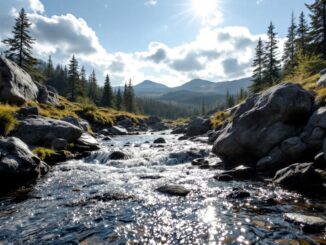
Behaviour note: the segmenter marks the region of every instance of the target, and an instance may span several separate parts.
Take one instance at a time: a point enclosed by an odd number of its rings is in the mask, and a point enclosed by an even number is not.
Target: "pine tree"
[[[135,112],[136,109],[135,98],[133,87],[131,79],[130,79],[127,87],[128,95],[128,102],[127,111],[131,112]]]
[[[103,90],[102,101],[102,105],[108,107],[114,107],[114,96],[110,81],[110,78],[108,74],[105,79],[105,81]]]
[[[312,5],[306,4],[306,5],[309,10],[310,10],[311,26],[311,30],[309,34],[310,40],[313,47],[313,48],[317,54],[322,54],[325,58],[326,56],[326,0],[315,0],[315,1]]]
[[[37,64],[37,60],[32,56],[32,46],[35,40],[30,36],[29,31],[31,24],[28,19],[26,14],[24,8],[22,8],[18,16],[15,20],[16,21],[12,31],[13,37],[3,40],[3,43],[9,46],[9,50],[5,51],[6,56],[14,61],[21,67],[29,73],[33,73],[35,70],[34,66]]]
[[[203,115],[203,117],[206,113],[206,107],[205,102],[203,99],[202,102],[201,115]]]
[[[297,61],[296,52],[297,54],[296,39],[297,27],[295,23],[295,20],[294,13],[292,13],[291,22],[291,24],[288,30],[287,39],[285,43],[283,58],[282,58],[284,62],[284,74],[286,75],[293,74],[294,70],[297,65]]]
[[[304,12],[301,12],[299,20],[299,24],[297,30],[297,38],[296,40],[297,50],[301,50],[300,51],[304,57],[307,53],[308,42],[308,26],[305,17]]]
[[[68,98],[72,101],[76,101],[78,89],[79,77],[78,66],[78,62],[73,54],[71,61],[70,59],[70,62],[68,72],[68,84],[69,82],[68,89]]]
[[[270,86],[274,83],[279,81],[280,75],[280,62],[277,58],[277,51],[278,49],[277,44],[278,42],[276,38],[277,33],[274,32],[275,28],[272,22],[271,22],[268,28],[268,32],[267,33],[268,39],[265,46],[264,65],[264,81],[266,81]]]
[[[80,72],[80,80],[79,78],[80,85],[80,89],[78,93],[78,95],[82,97],[86,97],[88,92],[88,87],[86,75],[86,71],[83,65]]]
[[[96,75],[94,69],[89,78],[89,97],[95,104],[99,104],[99,88],[98,88]]]
[[[127,83],[124,84],[123,96],[122,105],[122,109],[127,111],[127,109],[129,102],[129,96]]]
[[[254,59],[252,67],[253,67],[253,74],[252,79],[253,77],[253,83],[250,89],[251,89],[252,92],[257,92],[262,88],[263,84],[263,76],[264,56],[264,50],[263,43],[261,38],[259,38],[256,49],[255,59]]]
[[[54,73],[54,69],[52,59],[50,54],[47,65],[45,72],[45,75],[48,79],[53,77]]]
[[[116,97],[115,106],[119,111],[120,109],[121,111],[122,107],[123,100],[120,88],[118,88],[118,90],[115,97]]]

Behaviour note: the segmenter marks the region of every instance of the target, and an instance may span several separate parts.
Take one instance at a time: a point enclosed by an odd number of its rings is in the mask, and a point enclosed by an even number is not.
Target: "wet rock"
[[[155,144],[165,144],[166,142],[167,141],[163,138],[159,138],[155,140],[152,142]]]
[[[69,145],[68,144],[67,140],[61,138],[57,138],[53,140],[51,144],[51,148],[55,150],[62,150],[67,149],[65,148]]]
[[[155,189],[159,192],[166,194],[177,196],[187,196],[191,191],[188,189],[180,185],[165,185],[163,186],[162,186],[157,189]]]
[[[130,128],[131,130],[134,126],[134,125],[133,121],[130,118],[124,117],[123,118],[119,118],[117,124],[122,127],[128,129],[130,131],[131,131]]]
[[[227,182],[234,180],[234,179],[231,175],[225,174],[219,174],[213,177],[218,181]]]
[[[192,161],[192,165],[194,166],[205,167],[209,167],[209,161],[204,159],[205,158],[198,158],[193,160]]]
[[[57,90],[53,87],[35,82],[35,83],[38,87],[39,91],[37,100],[38,100],[39,103],[57,105],[59,105],[59,96]]]
[[[293,160],[299,159],[306,154],[307,146],[305,143],[303,143],[300,137],[293,137],[286,140],[281,143],[281,149],[284,156],[289,160],[295,159]]]
[[[234,179],[239,180],[248,180],[252,179],[256,177],[256,171],[252,167],[248,167],[241,165],[231,170],[225,171],[223,171],[220,175],[226,175],[230,176]],[[218,175],[214,177],[214,178],[218,180],[219,179],[219,175]]]
[[[313,163],[304,163],[300,164],[293,164],[286,168],[279,170],[274,177],[273,182],[282,186],[286,188],[304,192],[309,191],[313,192],[321,190],[322,186],[322,182],[323,182],[321,177],[315,170]]]
[[[196,136],[204,134],[208,132],[212,128],[211,123],[209,119],[205,119],[200,117],[195,117],[197,118],[192,119],[189,124],[186,133],[186,135],[190,137],[192,136]]]
[[[17,126],[13,135],[18,138],[19,138],[29,145],[41,146],[50,147],[53,140],[58,138],[65,139],[69,143],[73,143],[82,135],[82,130],[75,126],[67,122],[62,121],[43,117],[39,116],[31,117],[19,122],[19,125]]]
[[[256,167],[259,172],[262,172],[269,175],[273,175],[278,170],[285,167],[284,164],[285,157],[283,153],[279,147],[275,147],[264,157],[257,162]]]
[[[144,124],[145,122],[147,126],[152,129],[156,131],[160,131],[167,130],[169,127],[164,123],[162,121],[159,117],[153,116],[151,116],[147,119],[145,119]]]
[[[5,192],[18,187],[26,184],[45,174],[49,169],[48,165],[43,162],[36,156],[30,151],[26,144],[19,139],[14,137],[8,138],[1,138],[0,141],[0,192]]]
[[[124,160],[129,158],[127,154],[121,151],[115,151],[111,153],[109,157],[112,160]]]
[[[114,201],[127,200],[135,198],[133,196],[122,193],[105,193],[101,195],[97,195],[89,199],[90,200],[91,200],[106,202]]]
[[[313,105],[313,98],[311,94],[303,89],[299,85],[291,84],[280,84],[269,89],[261,93],[252,96],[239,106],[233,116],[233,120],[224,128],[214,143],[213,152],[221,158],[226,164],[227,169],[242,164],[250,165],[254,164],[259,160],[264,157],[277,145],[287,139],[298,135],[302,130],[306,124],[312,111]]]
[[[52,166],[53,165],[64,162],[70,160],[79,158],[68,151],[60,150],[62,151],[58,151],[53,154],[50,155],[45,158],[44,160],[47,164]]]
[[[285,221],[287,221],[301,226],[304,232],[311,232],[309,233],[319,232],[323,231],[326,226],[326,220],[320,217],[312,216],[305,215],[296,213],[285,213],[284,216]]]
[[[318,154],[314,157],[314,168],[319,169],[326,169],[326,160],[324,154],[324,152],[322,152]]]
[[[28,101],[28,100],[35,101],[38,99],[39,89],[33,81],[30,75],[22,69],[14,62],[4,57],[0,57],[0,101],[6,103],[13,103],[21,105]]]
[[[78,119],[72,116],[67,116],[62,119],[62,120],[72,124],[76,126],[82,130],[86,132],[90,132],[91,131],[91,127],[90,125],[87,121],[82,119]]]
[[[246,191],[242,190],[234,190],[232,193],[228,194],[226,198],[229,199],[243,199],[248,198],[250,197],[250,193]]]
[[[128,131],[124,128],[116,126],[113,126],[109,128],[108,127],[107,131],[109,135],[127,135],[128,133]]]
[[[145,180],[155,180],[160,179],[163,177],[159,175],[142,175],[144,176],[139,176],[140,179]]]
[[[76,142],[75,145],[75,149],[79,148],[80,149],[76,151],[80,151],[81,148],[82,150],[83,151],[92,151],[99,150],[100,148],[98,141],[92,136],[91,135],[87,133],[83,133],[80,137]]]
[[[194,159],[206,157],[208,156],[208,151],[201,149],[203,150],[195,151],[188,151],[174,152],[169,154],[169,158],[173,159],[177,159],[177,162],[180,163],[184,163],[192,161]]]
[[[178,126],[172,130],[171,134],[182,134],[186,133],[186,128],[183,124],[182,126]]]
[[[105,141],[111,141],[113,139],[107,136],[102,139]]]
[[[177,139],[180,141],[187,140],[189,137],[185,135],[186,136],[182,136]]]
[[[19,115],[28,116],[35,115],[39,115],[39,111],[37,107],[33,107],[29,106],[30,107],[22,107],[18,112]]]

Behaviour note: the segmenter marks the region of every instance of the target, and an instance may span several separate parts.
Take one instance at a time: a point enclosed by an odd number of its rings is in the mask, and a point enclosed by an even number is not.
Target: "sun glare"
[[[200,17],[204,19],[204,18],[208,18],[212,15],[213,15],[216,10],[217,6],[217,0],[192,0],[192,8],[193,8],[195,13]]]

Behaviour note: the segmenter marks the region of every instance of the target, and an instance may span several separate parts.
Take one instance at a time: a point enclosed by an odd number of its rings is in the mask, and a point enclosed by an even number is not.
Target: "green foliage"
[[[7,136],[16,126],[18,124],[16,119],[11,112],[5,111],[0,111],[0,135],[5,136]]]
[[[222,111],[218,111],[220,112],[216,112],[210,119],[211,123],[214,129],[215,128],[216,128],[224,123],[224,122],[229,121],[232,119],[231,116],[232,115],[228,112]]]
[[[88,86],[88,96],[95,104],[99,105],[100,99],[100,95],[99,88],[97,84],[97,80],[96,75],[94,69],[89,77]]]
[[[253,78],[252,82],[253,82],[250,88],[251,91],[254,92],[258,92],[260,87],[263,83],[263,75],[264,55],[264,50],[263,43],[261,38],[259,38],[256,49],[255,59],[254,57],[252,68],[253,66],[253,74],[252,78]]]
[[[106,107],[110,107],[113,108],[115,104],[114,94],[111,86],[110,79],[109,75],[107,75],[105,81],[103,91],[102,100],[101,102],[102,106]]]
[[[54,154],[57,153],[52,149],[50,149],[42,147],[39,147],[35,148],[32,152],[36,155],[43,161],[48,157],[50,157]]]
[[[81,108],[84,112],[93,111],[95,111],[97,109],[95,104],[90,98],[86,97],[77,97],[77,103],[79,103]]]
[[[317,73],[321,70],[326,67],[326,61],[323,57],[322,55],[316,55],[312,54],[308,55],[303,55],[299,50],[298,55],[298,65],[294,71],[294,74],[297,75],[301,75],[310,76]]]
[[[284,51],[283,55],[284,69],[283,73],[286,74],[293,74],[295,68],[297,64],[297,47],[296,43],[297,27],[295,21],[294,13],[292,13],[291,22],[291,24],[288,30],[287,39],[285,43]]]

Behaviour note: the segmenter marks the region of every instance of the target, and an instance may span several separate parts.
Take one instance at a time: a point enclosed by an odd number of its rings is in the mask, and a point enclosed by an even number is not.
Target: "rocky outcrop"
[[[82,134],[82,130],[79,128],[67,122],[38,116],[34,116],[26,119],[20,122],[15,131],[13,135],[19,138],[29,145],[50,147],[52,146],[52,142],[58,138],[66,140],[69,143],[74,143]]]
[[[225,171],[213,177],[217,180],[224,181],[226,180],[224,179],[231,180],[247,180],[254,179],[256,176],[256,170],[251,167],[241,166],[239,166],[231,170]],[[230,177],[232,178],[226,178],[226,176]]]
[[[144,120],[144,122],[147,126],[149,128],[155,131],[160,131],[167,130],[169,127],[163,122],[162,121],[159,117],[153,116],[150,117]]]
[[[76,126],[82,130],[88,132],[92,131],[91,130],[91,127],[89,123],[85,120],[78,118],[76,118],[72,116],[67,116],[63,118],[62,117],[62,122],[63,121],[67,122]]]
[[[152,142],[155,144],[165,144],[166,142],[167,141],[163,138],[161,137],[156,139]]]
[[[30,75],[22,69],[15,63],[7,58],[1,57],[0,60],[0,102],[19,104],[20,105],[24,103],[28,100],[37,101],[39,93],[39,89],[33,81]]]
[[[92,136],[91,135],[87,133],[83,133],[75,143],[74,148],[76,151],[81,152],[88,151],[92,151],[99,150],[100,148],[98,141]]]
[[[205,119],[200,117],[196,117],[191,120],[186,131],[186,135],[190,137],[192,136],[196,136],[204,134],[208,132],[212,127],[209,119]]]
[[[5,192],[23,185],[27,184],[31,181],[45,174],[50,168],[30,151],[26,144],[19,139],[14,137],[10,138],[1,138],[0,141],[0,192]]]
[[[317,88],[325,87],[326,85],[326,69],[323,69],[320,73],[321,77],[320,78],[317,82]]]
[[[59,105],[59,97],[58,93],[56,89],[50,86],[47,86],[36,83],[36,86],[37,84],[39,90],[38,97],[37,99],[39,103],[57,105]]]
[[[283,158],[283,151],[290,156],[294,155],[305,147],[304,141],[302,142],[297,138],[291,138],[299,135],[305,127],[313,109],[313,98],[311,94],[303,89],[299,85],[289,84],[282,84],[273,87],[261,93],[248,98],[244,103],[239,106],[233,114],[233,121],[225,126],[220,132],[214,144],[213,152],[223,160],[226,168],[231,168],[235,166],[244,164],[254,166],[260,160],[265,160],[259,165],[272,165],[269,160],[270,158],[274,159]],[[271,152],[274,156],[268,156]],[[262,159],[267,156],[269,159]]]

